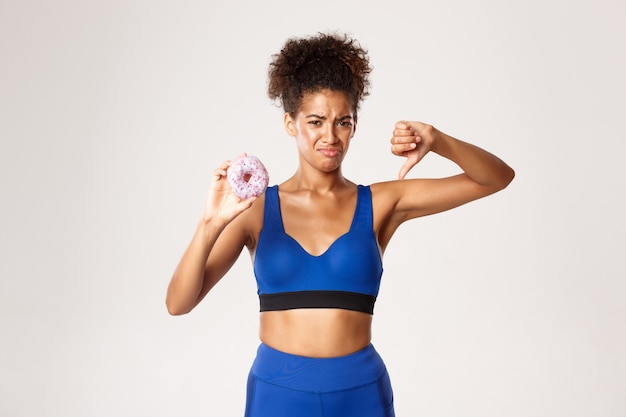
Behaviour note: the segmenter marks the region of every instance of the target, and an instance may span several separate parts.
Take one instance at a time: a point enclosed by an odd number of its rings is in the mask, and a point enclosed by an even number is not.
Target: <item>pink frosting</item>
[[[234,193],[241,199],[247,199],[251,197],[258,197],[265,191],[269,183],[269,176],[267,170],[259,159],[253,156],[247,156],[236,159],[229,167],[227,171],[227,178]],[[247,181],[244,179],[249,176]]]

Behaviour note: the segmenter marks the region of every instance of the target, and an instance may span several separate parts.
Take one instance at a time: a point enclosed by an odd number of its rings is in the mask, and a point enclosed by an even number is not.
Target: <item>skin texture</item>
[[[355,107],[343,92],[323,89],[303,95],[298,112],[284,114],[285,131],[295,140],[299,165],[293,176],[278,186],[285,231],[312,255],[321,255],[339,237],[348,231],[356,205],[357,185],[343,176],[341,166],[357,127]],[[420,122],[398,121],[392,130],[391,153],[405,159],[400,169],[398,180],[372,184],[373,226],[382,255],[397,228],[407,220],[447,210],[496,192],[506,187],[514,177],[514,171],[497,157],[477,147],[453,138],[429,125]],[[185,314],[192,310],[227,272],[245,245],[253,258],[263,222],[264,196],[241,201],[231,191],[226,178],[227,161],[215,171],[202,219],[170,282],[166,303],[170,314]],[[260,313],[260,338],[267,345],[292,354],[315,357],[331,357],[353,353],[370,342],[372,317],[365,313],[336,309],[297,309]],[[410,169],[429,153],[435,153],[456,163],[461,171],[458,175],[439,179],[404,179]]]

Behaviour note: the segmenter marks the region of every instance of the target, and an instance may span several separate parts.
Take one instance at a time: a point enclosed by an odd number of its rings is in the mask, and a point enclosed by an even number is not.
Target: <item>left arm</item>
[[[514,170],[496,156],[476,146],[454,138],[429,125],[418,122],[398,122],[395,127],[392,139],[392,153],[408,158],[399,171],[399,180],[373,185],[373,191],[382,196],[379,201],[385,201],[386,209],[381,210],[384,218],[380,219],[381,229],[379,235],[381,245],[386,243],[397,226],[406,220],[447,210],[494,193],[505,188],[513,179],[515,175]],[[462,169],[463,173],[449,177],[436,179],[419,179],[403,180],[408,171],[420,161],[429,152],[433,152],[455,163]]]

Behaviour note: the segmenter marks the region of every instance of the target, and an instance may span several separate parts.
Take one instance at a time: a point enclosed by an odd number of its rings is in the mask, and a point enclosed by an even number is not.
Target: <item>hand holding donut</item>
[[[252,205],[256,198],[264,192],[269,180],[267,172],[258,159],[243,154],[233,162],[225,161],[219,168],[215,170],[205,208],[204,219],[220,219],[227,223]]]

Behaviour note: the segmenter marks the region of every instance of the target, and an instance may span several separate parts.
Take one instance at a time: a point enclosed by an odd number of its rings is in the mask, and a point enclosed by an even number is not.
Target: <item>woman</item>
[[[357,127],[359,103],[368,95],[370,67],[366,51],[352,38],[332,34],[319,34],[313,37],[288,40],[269,68],[269,96],[280,101],[284,109],[284,128],[295,139],[300,165],[293,176],[277,186],[268,187],[264,195],[243,200],[234,195],[226,178],[228,160],[215,170],[204,212],[192,240],[172,278],[167,295],[167,306],[170,314],[185,314],[192,310],[228,271],[245,246],[252,255],[261,304],[260,333],[261,342],[248,381],[246,417],[295,417],[324,416],[385,417],[394,416],[392,391],[384,364],[370,343],[373,308],[382,275],[382,255],[396,229],[405,221],[449,209],[496,192],[506,187],[514,177],[514,171],[495,156],[477,147],[453,138],[425,123],[402,121],[396,123],[391,140],[393,154],[406,158],[397,180],[360,186],[343,177],[341,166]],[[431,151],[456,163],[463,172],[454,176],[438,179],[403,179],[409,170]]]

